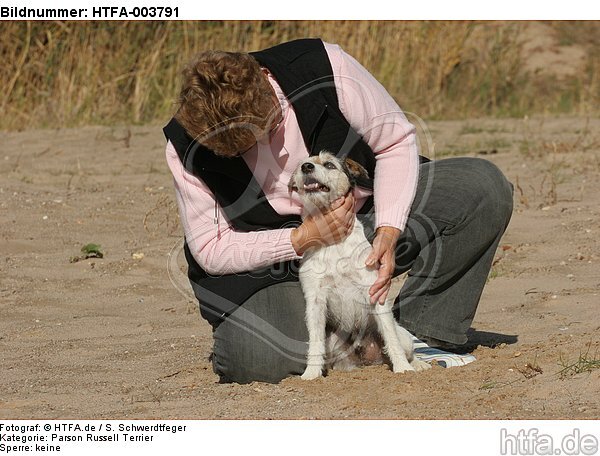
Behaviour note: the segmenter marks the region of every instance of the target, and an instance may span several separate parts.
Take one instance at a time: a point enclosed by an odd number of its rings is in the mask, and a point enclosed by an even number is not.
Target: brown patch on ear
[[[363,166],[352,159],[346,158],[344,162],[345,166],[348,171],[348,173],[351,177],[355,179],[360,177],[369,178],[367,170]]]

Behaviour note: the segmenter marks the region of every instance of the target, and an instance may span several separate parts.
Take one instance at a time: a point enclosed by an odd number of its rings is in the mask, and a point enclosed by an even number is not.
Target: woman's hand
[[[301,255],[308,249],[315,246],[330,245],[338,242],[346,237],[352,230],[355,218],[355,198],[350,192],[349,194],[335,201],[327,212],[314,214],[306,217],[301,225],[293,230],[291,234],[291,242],[297,254]]]
[[[392,275],[395,268],[395,249],[397,241],[401,233],[399,229],[393,227],[386,226],[377,228],[376,236],[374,240],[372,250],[365,263],[369,267],[376,268],[379,264],[378,271],[378,277],[369,290],[370,300],[371,304],[379,303],[384,304],[388,294],[391,284]]]

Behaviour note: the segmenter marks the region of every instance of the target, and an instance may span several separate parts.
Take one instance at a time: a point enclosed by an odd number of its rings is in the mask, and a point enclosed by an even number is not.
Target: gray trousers
[[[406,229],[399,240],[396,251],[396,275],[408,270],[408,276],[395,307],[396,317],[401,325],[412,332],[457,344],[464,344],[467,340],[466,332],[470,327],[498,245],[511,217],[513,200],[512,187],[500,170],[491,162],[477,158],[460,157],[430,162],[421,165],[416,195]],[[302,374],[305,368],[308,335],[304,319],[305,303],[300,284],[294,281],[271,286],[256,293],[214,330],[213,368],[223,382],[249,383],[254,380],[275,383],[288,376]],[[372,237],[373,213],[362,217],[368,236]]]

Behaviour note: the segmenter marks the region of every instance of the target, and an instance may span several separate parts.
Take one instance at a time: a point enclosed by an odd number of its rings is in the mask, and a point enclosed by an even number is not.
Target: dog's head
[[[350,159],[340,160],[331,153],[322,150],[319,155],[310,157],[300,163],[291,177],[288,189],[299,193],[306,211],[311,212],[313,208],[322,210],[330,206],[332,202],[348,193],[355,185],[356,178],[361,176],[368,177],[367,171],[359,164]]]

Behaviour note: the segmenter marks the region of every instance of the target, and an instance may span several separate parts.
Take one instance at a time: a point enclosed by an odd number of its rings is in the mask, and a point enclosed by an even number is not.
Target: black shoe
[[[427,336],[415,335],[418,339],[426,343],[429,347],[455,353],[464,353],[472,351],[476,347],[471,344],[456,344],[446,341]]]

